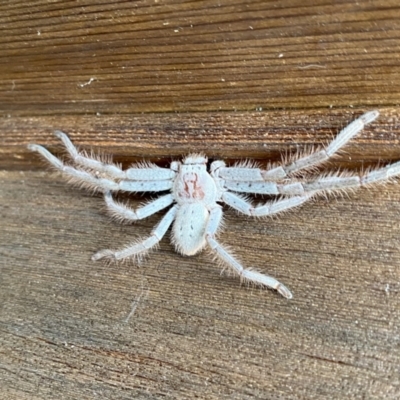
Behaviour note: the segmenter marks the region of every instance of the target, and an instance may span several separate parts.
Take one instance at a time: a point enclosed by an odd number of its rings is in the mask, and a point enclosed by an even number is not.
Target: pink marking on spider
[[[199,177],[197,173],[193,172],[187,172],[182,175],[183,187],[184,185],[183,191],[180,191],[179,195],[184,198],[189,199],[195,199],[202,200],[205,195],[201,184],[199,181]]]

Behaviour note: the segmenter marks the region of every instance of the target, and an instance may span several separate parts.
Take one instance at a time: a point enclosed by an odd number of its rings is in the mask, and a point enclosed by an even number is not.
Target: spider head
[[[205,170],[207,165],[208,159],[204,155],[200,154],[190,154],[184,159],[182,163],[178,161],[173,161],[170,166],[170,168],[174,171],[178,172],[179,171],[191,171],[195,170],[197,171],[201,170]]]
[[[190,155],[186,157],[183,161],[183,164],[186,165],[206,165],[208,161],[207,157],[201,154],[190,154]]]

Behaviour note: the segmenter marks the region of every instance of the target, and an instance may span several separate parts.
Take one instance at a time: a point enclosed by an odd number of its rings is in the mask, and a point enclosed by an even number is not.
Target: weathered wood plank
[[[154,216],[131,227],[110,223],[104,212],[101,198],[89,197],[80,191],[72,191],[62,183],[59,176],[36,172],[2,172],[1,179],[1,313],[2,388],[12,397],[90,399],[100,395],[104,398],[203,398],[212,399],[277,397],[280,393],[286,398],[338,398],[394,398],[399,389],[400,264],[399,237],[400,190],[396,184],[361,191],[347,199],[314,202],[276,220],[254,221],[228,211],[223,242],[230,245],[247,266],[257,266],[285,282],[294,291],[294,299],[288,302],[272,291],[241,287],[237,279],[219,275],[220,269],[206,252],[193,258],[176,255],[167,240],[163,240],[159,250],[151,254],[141,268],[127,264],[107,266],[89,261],[91,254],[101,248],[121,245],[138,236],[145,236],[160,217]]]
[[[219,158],[235,160],[247,158],[257,159],[264,164],[269,160],[280,160],[283,154],[302,151],[313,146],[326,145],[343,127],[362,114],[365,110],[315,110],[271,111],[251,113],[198,113],[176,114],[152,114],[125,116],[110,116],[94,117],[90,116],[26,117],[16,117],[0,119],[0,129],[2,133],[3,145],[0,149],[0,169],[22,169],[43,168],[40,158],[28,151],[27,144],[34,143],[45,145],[58,154],[63,154],[61,143],[53,134],[54,130],[59,129],[68,133],[73,141],[78,146],[113,155],[117,161],[127,165],[137,160],[150,159],[157,162],[168,163],[173,158],[179,158],[191,152],[202,152],[212,159]],[[356,138],[352,140],[335,160],[331,166],[355,168],[400,159],[399,139],[400,135],[400,127],[397,108],[379,108],[381,115],[374,122],[366,127]]]
[[[70,2],[21,0],[17,2],[3,2],[0,6],[1,48],[0,77],[0,102],[3,115],[26,115],[43,114],[52,115],[84,113],[117,113],[236,110],[296,108],[357,107],[398,104],[400,88],[400,74],[395,54],[399,53],[400,8],[397,0],[346,2],[313,1],[308,3],[301,0],[265,1],[228,0],[216,2],[211,0],[191,2],[176,0],[165,2],[89,1]]]
[[[109,266],[89,261],[92,253],[102,248],[121,245],[149,233],[162,214],[128,227],[115,224],[106,217],[102,200],[66,186],[60,175],[50,173],[26,147],[29,142],[41,143],[59,155],[63,151],[51,133],[55,128],[67,131],[76,144],[113,154],[124,165],[147,157],[162,164],[193,151],[203,151],[212,158],[236,159],[250,157],[263,162],[280,159],[280,154],[327,142],[340,128],[368,109],[380,109],[381,117],[363,131],[331,165],[354,169],[400,159],[399,136],[400,73],[398,68],[400,7],[397,0],[325,1],[284,0],[276,1],[220,0],[183,1],[41,1],[14,0],[0,3],[0,232],[0,393],[6,399],[241,399],[397,399],[400,391],[400,338],[399,185],[394,183],[356,192],[347,198],[326,201],[321,199],[274,220],[256,221],[227,212],[225,231],[220,240],[232,247],[246,266],[254,266],[282,280],[295,294],[290,302],[271,291],[242,287],[236,278],[223,276],[207,252],[195,257],[180,257],[166,239],[140,268],[129,263]],[[143,200],[132,195],[131,201],[134,206]]]

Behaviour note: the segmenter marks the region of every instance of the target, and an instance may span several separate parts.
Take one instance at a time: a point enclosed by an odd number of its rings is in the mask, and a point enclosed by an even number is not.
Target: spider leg
[[[55,131],[55,135],[62,141],[71,158],[75,164],[84,168],[93,170],[97,174],[101,174],[111,178],[119,179],[142,180],[161,180],[174,178],[175,172],[165,168],[161,168],[153,164],[148,164],[148,168],[141,166],[140,164],[126,170],[123,170],[116,165],[103,162],[91,157],[86,156],[84,153],[78,151],[66,134],[61,131]]]
[[[400,175],[400,162],[395,162],[397,163],[390,164],[384,167],[374,170],[370,171],[360,178],[361,185],[365,185],[390,179],[391,178]]]
[[[254,206],[246,199],[238,195],[231,192],[224,192],[221,200],[231,207],[244,214],[251,216],[268,216],[282,212],[301,205],[311,199],[315,194],[315,192],[306,193],[303,195],[290,197],[268,202],[258,206]]]
[[[241,193],[245,193],[292,196],[301,195],[312,192],[316,192],[340,190],[360,187],[369,184],[387,180],[393,177],[400,175],[400,161],[389,165],[382,168],[370,171],[364,174],[356,175],[346,171],[341,171],[321,177],[302,182],[296,181],[295,180],[287,184],[279,184],[272,182],[250,182],[252,183],[225,181],[223,184],[223,188]]]
[[[400,161],[381,168],[369,171],[363,174],[357,175],[350,173],[352,172],[345,171],[330,175],[307,182],[302,183],[298,182],[295,187],[294,185],[290,185],[290,194],[298,195],[297,194],[328,192],[339,190],[354,189],[374,183],[383,182],[400,175]],[[285,185],[282,185],[283,192],[285,189]]]
[[[66,165],[42,146],[34,144],[30,144],[28,148],[39,153],[54,167],[65,175],[70,178],[71,182],[80,184],[93,190],[100,191],[115,191],[140,192],[153,191],[155,192],[169,190],[173,187],[173,181],[170,177],[169,179],[146,180],[142,177],[143,180],[122,180],[118,182],[114,181],[114,180],[102,177],[100,173],[94,175],[86,171]],[[153,170],[152,168],[150,169],[133,169],[136,171],[144,171]],[[171,171],[175,175],[175,172]]]
[[[287,165],[279,166],[269,170],[264,170],[257,168],[235,166],[231,167],[221,166],[216,172],[219,177],[229,183],[227,185],[233,185],[237,182],[257,182],[261,183],[266,181],[271,182],[275,182],[283,179],[304,169],[308,169],[326,161],[336,153],[368,124],[377,118],[380,113],[377,111],[372,111],[364,114],[352,122],[340,132],[337,136],[326,148],[299,159]]]
[[[260,191],[256,192],[252,189],[251,193],[257,193],[278,194],[290,196],[276,201],[271,201],[259,206],[254,207],[248,200],[238,194],[233,193],[229,191],[224,192],[221,197],[222,201],[231,207],[249,216],[267,216],[279,213],[300,205],[309,200],[314,196],[318,194],[349,189],[354,189],[374,183],[386,181],[393,177],[400,175],[400,161],[389,165],[382,168],[370,171],[362,175],[355,175],[348,172],[344,172],[334,175],[330,175],[307,182],[296,182],[285,185],[276,185],[277,189],[277,193],[264,192]]]
[[[206,239],[209,246],[217,255],[217,256],[236,272],[243,280],[275,289],[283,296],[288,299],[292,298],[292,293],[284,285],[274,278],[249,269],[245,269],[226,249],[224,249],[220,243],[215,240],[215,235],[222,218],[222,212],[221,207],[218,206],[210,210],[210,215],[206,229]]]
[[[130,257],[142,255],[146,253],[153,247],[158,244],[172,223],[175,218],[178,208],[177,204],[171,208],[158,224],[152,231],[149,237],[137,243],[135,243],[125,248],[116,251],[107,249],[102,250],[98,252],[92,256],[92,260],[96,261],[104,258],[116,261]]]
[[[364,128],[369,123],[375,120],[379,116],[379,112],[375,110],[365,113],[341,130],[334,140],[324,149],[305,157],[301,158],[294,162],[288,165],[283,167],[285,172],[287,175],[295,173],[303,169],[306,169],[314,166],[326,161],[336,153]]]
[[[63,142],[64,146],[72,160],[76,165],[86,168],[101,172],[101,173],[105,174],[111,178],[117,178],[121,179],[125,178],[125,174],[118,166],[111,164],[107,164],[91,157],[86,156],[82,152],[78,151],[69,138],[64,132],[58,130],[54,132],[55,136]]]
[[[294,180],[292,182],[284,184],[279,184],[272,182],[255,182],[251,183],[239,182],[224,182],[223,187],[229,190],[240,193],[262,194],[269,195],[282,195],[287,196],[302,195],[308,192],[326,190],[344,189],[348,187],[354,187],[360,179],[356,176],[352,176],[345,172],[339,173],[329,175],[309,181],[301,182]]]
[[[144,205],[136,209],[131,208],[114,200],[110,191],[109,191],[104,194],[104,198],[109,212],[118,220],[134,221],[146,218],[167,207],[173,203],[174,199],[172,194],[168,194],[151,201]]]

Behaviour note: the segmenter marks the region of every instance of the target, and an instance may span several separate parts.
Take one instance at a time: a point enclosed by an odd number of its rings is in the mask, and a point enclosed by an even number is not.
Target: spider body
[[[220,196],[215,179],[207,172],[207,158],[190,154],[182,163],[178,162],[172,163],[171,168],[176,170],[177,174],[174,183],[172,192],[175,200],[178,206],[172,231],[173,235],[173,241],[177,250],[184,255],[194,255],[203,249],[206,245],[206,229],[210,214],[210,210],[215,207]]]
[[[114,261],[141,256],[159,243],[167,231],[172,225],[172,240],[177,250],[184,255],[193,255],[207,247],[245,281],[276,289],[281,294],[288,299],[292,297],[291,292],[281,283],[272,277],[242,266],[237,259],[217,241],[216,235],[222,220],[222,203],[246,215],[260,217],[274,215],[301,205],[317,195],[356,188],[366,185],[384,181],[400,174],[400,162],[360,174],[340,171],[332,174],[317,175],[312,173],[316,166],[326,161],[340,149],[379,114],[376,110],[364,114],[343,129],[335,139],[326,147],[307,155],[299,156],[292,161],[266,169],[262,169],[247,163],[228,166],[222,161],[214,161],[207,171],[207,158],[201,155],[191,154],[182,161],[173,161],[169,168],[161,168],[153,164],[136,164],[126,170],[122,170],[118,165],[107,163],[78,151],[65,134],[59,131],[55,133],[62,141],[72,161],[72,165],[66,165],[43,147],[35,144],[29,145],[30,149],[38,152],[54,167],[68,177],[70,181],[103,193],[109,212],[118,219],[132,222],[149,216],[164,209],[170,208],[148,237],[119,250],[102,250],[93,255],[92,260],[107,259]],[[161,196],[135,209],[114,200],[112,193],[117,191],[134,192],[165,192]],[[243,195],[248,193],[278,196],[275,201],[271,201],[255,206]]]

